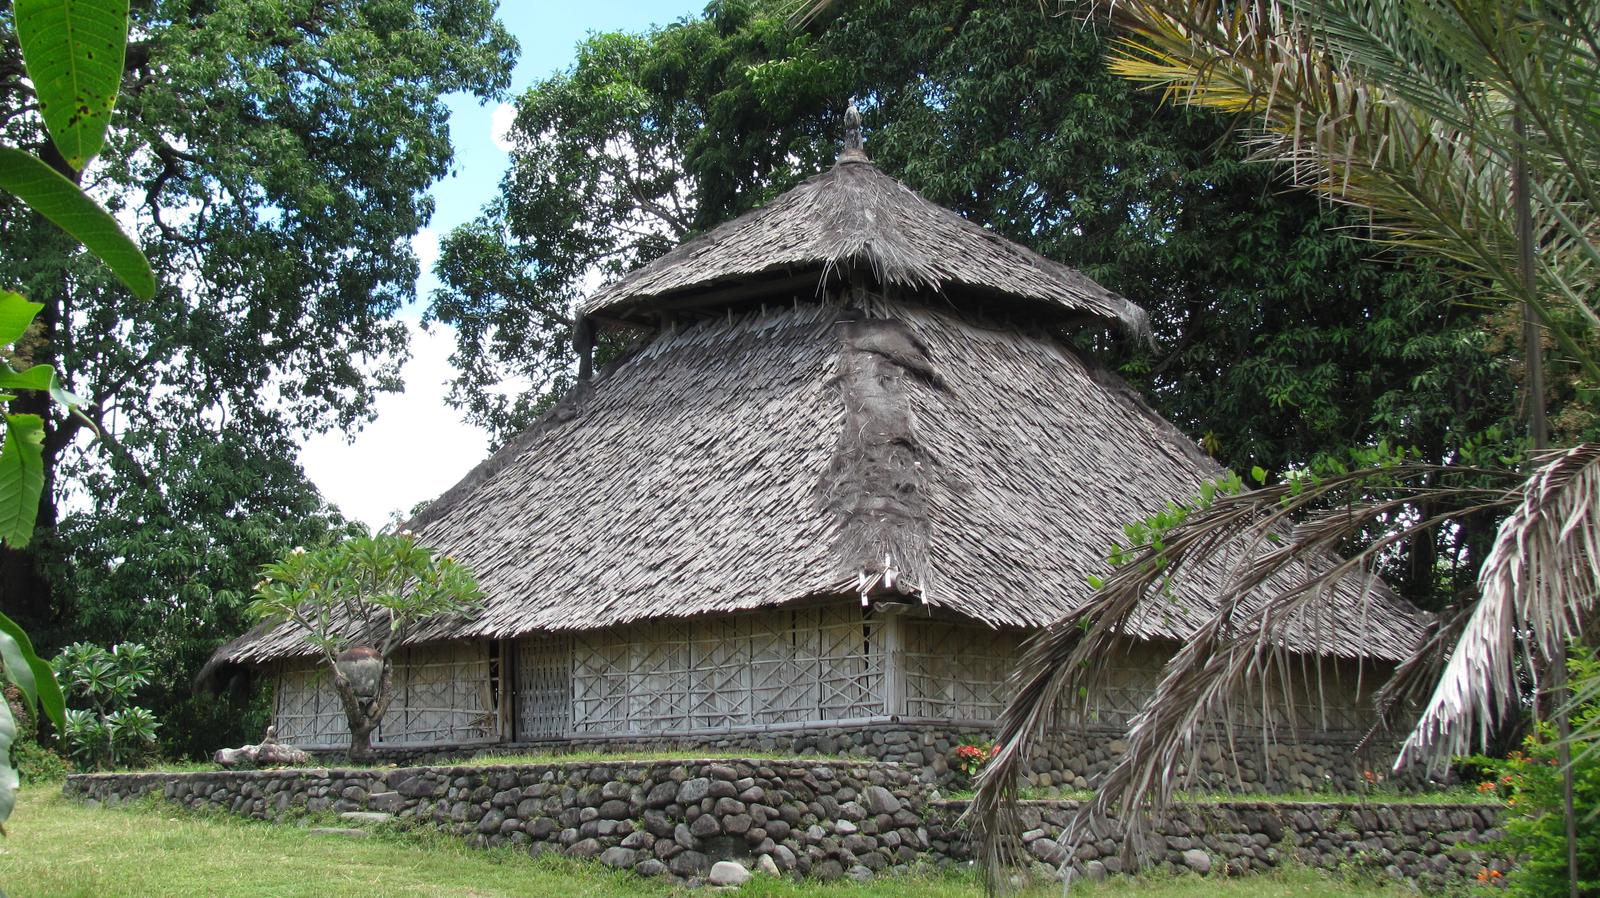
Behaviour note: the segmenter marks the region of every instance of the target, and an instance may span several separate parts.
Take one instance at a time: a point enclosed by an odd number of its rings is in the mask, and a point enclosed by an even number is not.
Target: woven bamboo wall
[[[1017,630],[995,630],[981,625],[910,617],[904,621],[905,716],[958,721],[996,721],[1011,696],[1006,680],[1022,651],[1025,635]],[[1381,678],[1369,671],[1364,678],[1352,662],[1324,662],[1319,669],[1308,661],[1267,685],[1264,699],[1260,690],[1234,703],[1229,716],[1235,726],[1261,727],[1263,723],[1309,731],[1361,731],[1371,725],[1363,697],[1379,684]],[[1102,686],[1091,695],[1089,723],[1126,726],[1159,683],[1161,669],[1176,645],[1132,641],[1104,661]]]
[[[886,714],[883,625],[852,606],[833,606],[686,620],[665,620],[602,631],[524,639],[517,642],[517,739],[536,739],[556,736],[670,733],[873,718]]]
[[[373,737],[375,745],[453,744],[487,741],[498,737],[498,723],[496,686],[497,666],[492,644],[459,642],[420,646],[401,650],[395,657],[394,680],[396,695]],[[338,747],[348,745],[349,733],[342,705],[332,686],[331,673],[325,664],[305,661],[281,665],[275,675],[274,720],[280,740],[305,747]]]

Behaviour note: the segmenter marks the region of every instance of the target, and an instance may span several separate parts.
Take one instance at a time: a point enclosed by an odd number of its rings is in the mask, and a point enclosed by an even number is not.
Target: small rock
[[[1183,863],[1191,870],[1202,875],[1208,874],[1211,869],[1211,859],[1207,853],[1199,849],[1189,849],[1182,853]]]
[[[770,854],[762,854],[757,861],[757,867],[759,871],[767,875],[775,877],[781,875],[781,872]]]
[[[716,863],[711,867],[707,880],[710,884],[718,886],[737,886],[743,884],[751,879],[751,873],[743,866],[736,862],[723,860]]]
[[[659,875],[666,870],[666,866],[662,861],[652,858],[641,862],[634,868],[634,872],[641,876],[649,877]]]
[[[711,782],[708,778],[697,778],[686,780],[677,790],[677,803],[685,805],[698,802],[709,794]]]

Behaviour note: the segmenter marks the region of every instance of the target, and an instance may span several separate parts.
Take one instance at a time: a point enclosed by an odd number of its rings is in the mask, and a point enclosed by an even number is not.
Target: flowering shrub
[[[998,746],[991,745],[962,744],[955,749],[955,754],[958,768],[970,777],[975,777],[982,771],[998,752]]]
[[[1494,775],[1476,786],[1481,793],[1495,793],[1505,799],[1509,811],[1498,847],[1519,860],[1515,868],[1505,873],[1487,867],[1479,871],[1478,880],[1487,883],[1505,882],[1509,895],[1530,897],[1568,894],[1567,851],[1562,796],[1562,777],[1553,743],[1554,727],[1544,723],[1524,741],[1523,748],[1504,759],[1474,758]],[[1578,827],[1578,894],[1587,898],[1600,898],[1600,827],[1595,822],[1600,810],[1600,751],[1588,750],[1580,742],[1573,752],[1574,793]],[[1575,657],[1569,664],[1573,686],[1582,695],[1585,683],[1600,683],[1600,661]],[[1600,701],[1578,706],[1572,720],[1575,731],[1600,724]]]

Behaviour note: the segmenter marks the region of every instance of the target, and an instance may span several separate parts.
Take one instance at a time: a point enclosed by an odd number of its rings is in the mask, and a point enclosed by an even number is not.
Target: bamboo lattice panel
[[[568,636],[528,637],[517,642],[515,683],[516,697],[516,735],[521,741],[563,736],[571,730],[572,693],[572,640]]]
[[[876,622],[863,618],[860,610],[849,606],[770,612],[686,621],[663,620],[622,628],[577,634],[571,638],[570,732],[580,734],[624,734],[663,733],[868,718],[885,714],[883,637]],[[519,646],[518,689],[539,688],[538,700],[525,695],[518,701],[545,709],[560,693],[552,679],[561,665],[553,647],[561,643],[547,639],[535,650],[526,639]],[[537,723],[518,727],[527,736],[555,734],[550,729],[561,723],[560,714],[548,709],[533,713]],[[529,673],[530,657],[539,666],[540,674]]]
[[[1017,656],[1021,637],[1012,631],[997,631],[986,627],[912,618],[905,621],[905,677],[906,715],[913,717],[987,721],[997,719],[1009,699],[1006,681]]]
[[[382,722],[373,734],[373,744],[421,744],[483,741],[497,734],[497,717],[491,692],[490,662],[486,644],[451,643],[403,650],[395,659],[393,678],[396,694]],[[279,739],[292,744],[317,747],[338,747],[348,745],[349,733],[342,704],[332,685],[331,673],[325,664],[303,661],[281,667],[276,678],[273,715]]]

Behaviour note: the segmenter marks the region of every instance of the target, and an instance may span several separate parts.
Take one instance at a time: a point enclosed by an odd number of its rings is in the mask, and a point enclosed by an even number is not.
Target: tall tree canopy
[[[60,235],[13,200],[0,201],[0,282],[20,287],[46,307],[17,355],[58,366],[85,403],[86,420],[52,417],[44,442],[47,481],[34,545],[0,557],[0,603],[51,643],[83,635],[92,627],[165,636],[150,642],[182,663],[242,627],[233,590],[247,591],[257,565],[334,524],[295,462],[298,435],[355,424],[366,415],[377,390],[394,389],[406,349],[404,326],[392,316],[413,295],[418,266],[408,241],[432,213],[425,191],[447,173],[452,159],[444,95],[463,92],[488,100],[506,89],[517,45],[495,18],[493,0],[135,0],[121,95],[103,153],[80,179],[139,238],[162,285],[153,301],[138,301]],[[0,4],[0,140],[34,150],[69,178],[75,175],[49,143],[23,70],[7,1]]]
[[[1150,310],[1158,339],[1154,352],[1131,346],[1096,347],[1147,390],[1157,407],[1231,467],[1282,470],[1386,439],[1444,461],[1507,417],[1513,382],[1474,313],[1437,301],[1455,289],[1420,259],[1374,258],[1377,250],[1345,233],[1360,220],[1287,188],[1270,167],[1250,165],[1227,136],[1228,121],[1208,111],[1167,106],[1105,70],[1107,40],[1096,28],[1044,16],[1033,0],[835,2],[826,20],[803,32],[786,24],[793,3],[722,0],[698,17],[641,34],[603,34],[581,45],[576,64],[519,96],[512,159],[499,200],[444,241],[432,314],[458,327],[456,402],[503,436],[523,424],[566,385],[574,304],[595,281],[651,259],[678,240],[751,208],[833,162],[846,98],[861,101],[873,161],[934,200],[1092,276]],[[1449,588],[1453,565],[1469,576],[1488,534],[1457,532],[1419,542],[1405,575],[1420,598]],[[509,397],[493,385],[512,376],[530,379],[536,389]]]
[[[0,277],[47,305],[29,352],[67,372],[101,438],[88,443],[85,421],[55,421],[44,441],[51,481],[40,522],[46,529],[56,521],[56,504],[69,489],[90,505],[126,501],[126,490],[143,490],[154,508],[168,501],[171,482],[195,456],[179,448],[196,432],[236,445],[241,453],[272,446],[278,433],[350,425],[365,413],[376,389],[392,388],[405,345],[404,330],[391,316],[413,293],[418,267],[407,242],[432,212],[424,191],[447,171],[451,156],[443,94],[465,91],[487,98],[506,88],[516,44],[494,18],[491,0],[292,2],[157,0],[135,4],[123,93],[104,154],[84,176],[84,185],[136,228],[163,286],[153,302],[138,302],[15,203],[0,204]],[[18,77],[19,51],[7,16],[0,34],[0,128],[13,144],[36,147],[50,158],[30,86]],[[4,601],[29,617],[43,617],[49,609],[27,591],[32,559],[7,558]]]

